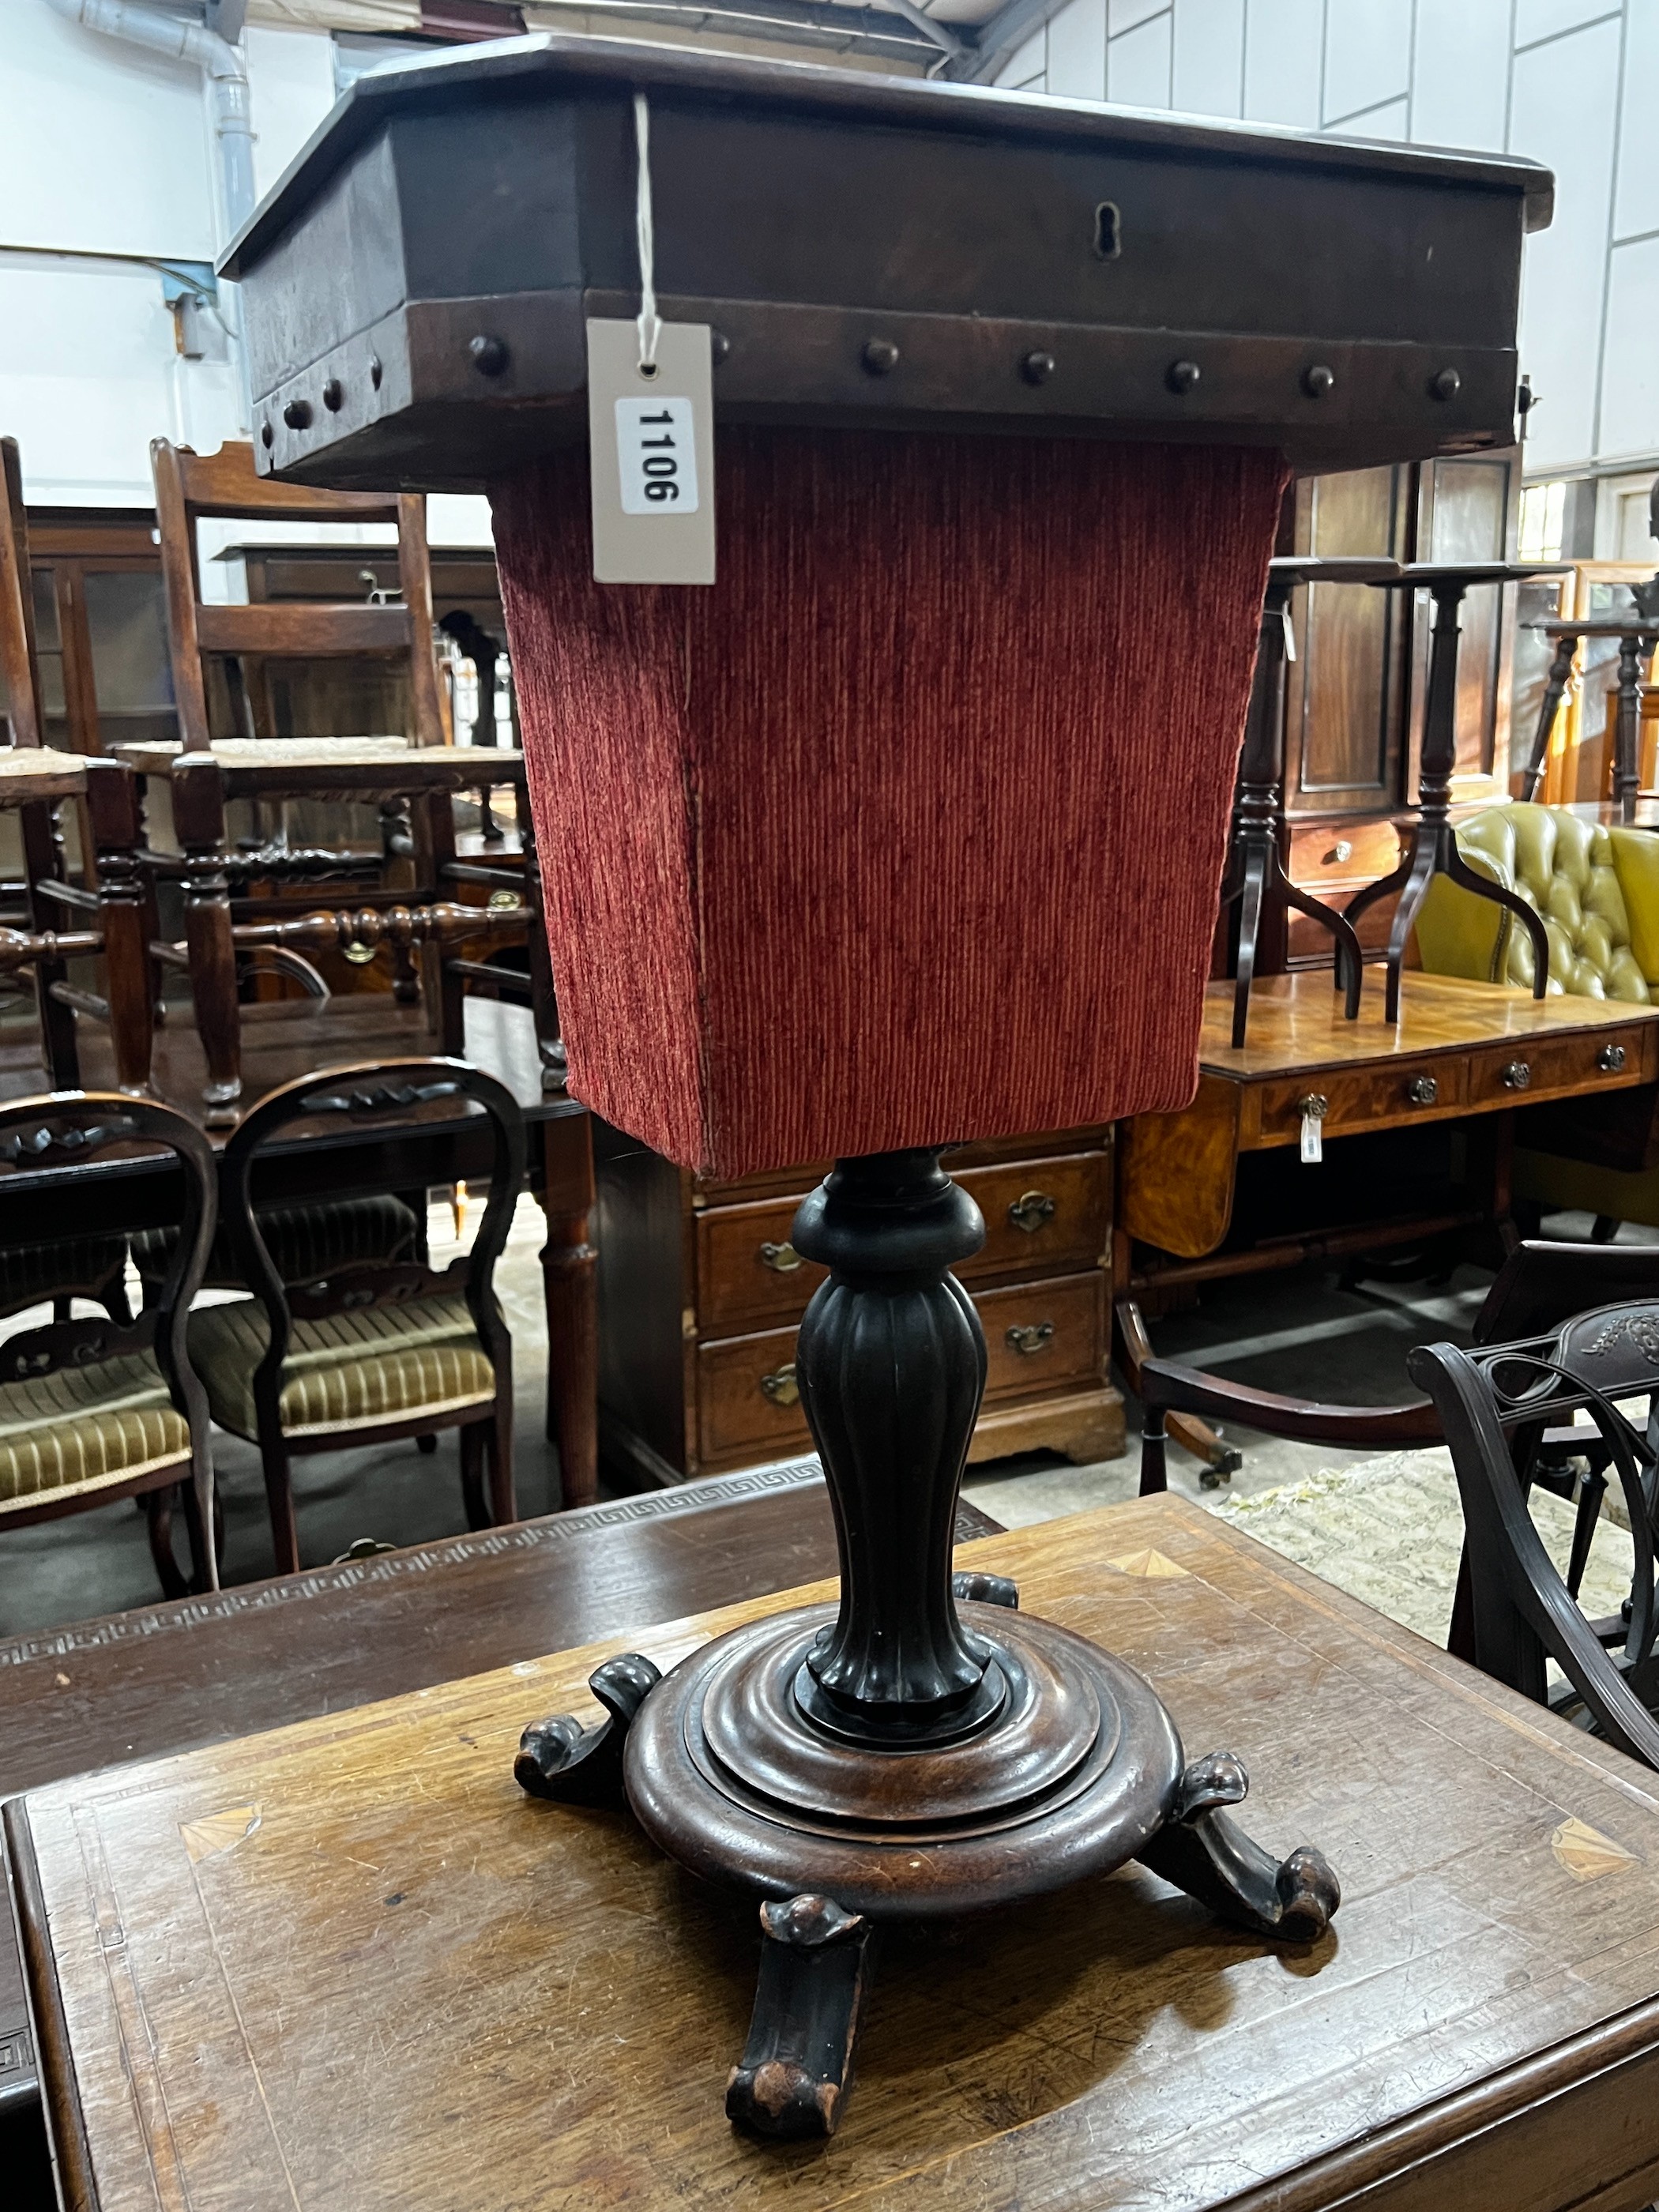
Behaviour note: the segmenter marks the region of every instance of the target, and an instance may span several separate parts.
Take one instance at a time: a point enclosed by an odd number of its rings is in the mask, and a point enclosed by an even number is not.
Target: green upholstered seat
[[[1649,1004],[1659,979],[1659,842],[1650,832],[1606,827],[1565,809],[1515,801],[1485,810],[1457,826],[1458,848],[1473,869],[1523,897],[1542,917],[1550,945],[1548,992]],[[1526,933],[1503,908],[1437,876],[1416,922],[1419,952],[1425,970],[1530,989],[1534,981],[1534,952]]]
[[[0,1507],[30,1504],[82,1494],[130,1480],[171,1462],[189,1462],[191,1443],[187,1425],[173,1407],[161,1371],[150,1354],[139,1353],[55,1372],[36,1379],[0,1385]]]
[[[495,1370],[483,1350],[464,1297],[452,1296],[338,1314],[319,1322],[295,1321],[279,1405],[284,1435],[314,1436],[453,1411],[494,1399]],[[270,1343],[264,1310],[253,1299],[201,1309],[190,1319],[191,1361],[205,1385],[213,1419],[232,1432],[257,1440],[252,1377]]]
[[[413,1210],[402,1200],[389,1193],[323,1204],[260,1210],[259,1225],[273,1261],[284,1283],[298,1283],[355,1261],[402,1259],[417,1253],[420,1224]],[[145,1283],[159,1282],[171,1256],[174,1234],[170,1229],[142,1231],[131,1240],[134,1262]],[[204,1281],[214,1287],[240,1287],[241,1279],[226,1224],[222,1223],[214,1239]]]

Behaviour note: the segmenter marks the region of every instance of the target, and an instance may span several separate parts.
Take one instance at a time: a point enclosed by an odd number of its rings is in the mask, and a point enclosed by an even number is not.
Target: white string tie
[[[637,155],[637,187],[636,224],[641,286],[641,311],[637,319],[639,338],[639,366],[641,375],[653,378],[657,372],[656,356],[661,327],[657,308],[654,284],[654,246],[649,156],[649,118],[647,100],[643,93],[635,92],[634,105]]]

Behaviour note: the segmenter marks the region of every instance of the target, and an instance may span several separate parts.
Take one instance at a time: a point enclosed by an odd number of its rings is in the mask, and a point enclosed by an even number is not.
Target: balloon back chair
[[[215,1168],[209,1142],[194,1124],[166,1105],[120,1094],[65,1091],[0,1109],[0,1312],[10,1316],[51,1299],[54,1321],[9,1335],[0,1346],[0,1530],[63,1517],[128,1496],[145,1498],[153,1554],[165,1593],[179,1597],[188,1586],[173,1553],[172,1513],[182,1492],[193,1554],[194,1587],[217,1588],[207,1396],[191,1366],[186,1334],[191,1303],[202,1279],[216,1221]],[[173,1155],[179,1171],[179,1209],[170,1257],[151,1304],[132,1321],[118,1281],[109,1279],[100,1237],[46,1243],[6,1235],[25,1205],[35,1220],[53,1205],[56,1186],[109,1175],[160,1150]],[[105,1315],[70,1319],[70,1298],[77,1295],[105,1304]]]
[[[500,1082],[459,1060],[414,1060],[320,1072],[277,1089],[249,1113],[226,1146],[221,1173],[222,1214],[240,1273],[252,1297],[200,1310],[191,1321],[191,1345],[216,1423],[259,1446],[279,1572],[294,1571],[301,1563],[289,1467],[294,1455],[340,1450],[458,1428],[468,1523],[475,1528],[514,1519],[512,1343],[492,1285],[525,1173],[525,1134],[518,1103]],[[439,1270],[423,1258],[363,1254],[293,1281],[272,1250],[268,1218],[257,1209],[264,1158],[274,1146],[371,1136],[377,1128],[459,1116],[476,1118],[493,1139],[489,1202],[472,1249]]]

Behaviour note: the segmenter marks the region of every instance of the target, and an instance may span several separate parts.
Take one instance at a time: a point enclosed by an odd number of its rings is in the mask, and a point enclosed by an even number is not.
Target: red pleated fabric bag
[[[592,579],[586,453],[561,453],[491,488],[495,532],[573,1093],[673,1160],[720,1177],[856,1152],[1060,1129],[1189,1100],[1232,784],[1285,470],[1263,450],[721,426],[717,436],[718,584],[708,589],[597,586]]]

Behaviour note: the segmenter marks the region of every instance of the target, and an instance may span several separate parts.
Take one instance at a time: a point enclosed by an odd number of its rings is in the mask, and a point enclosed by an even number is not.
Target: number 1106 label
[[[695,514],[698,509],[698,495],[692,404],[687,398],[652,396],[648,398],[620,397],[614,400],[623,513],[631,515]]]

